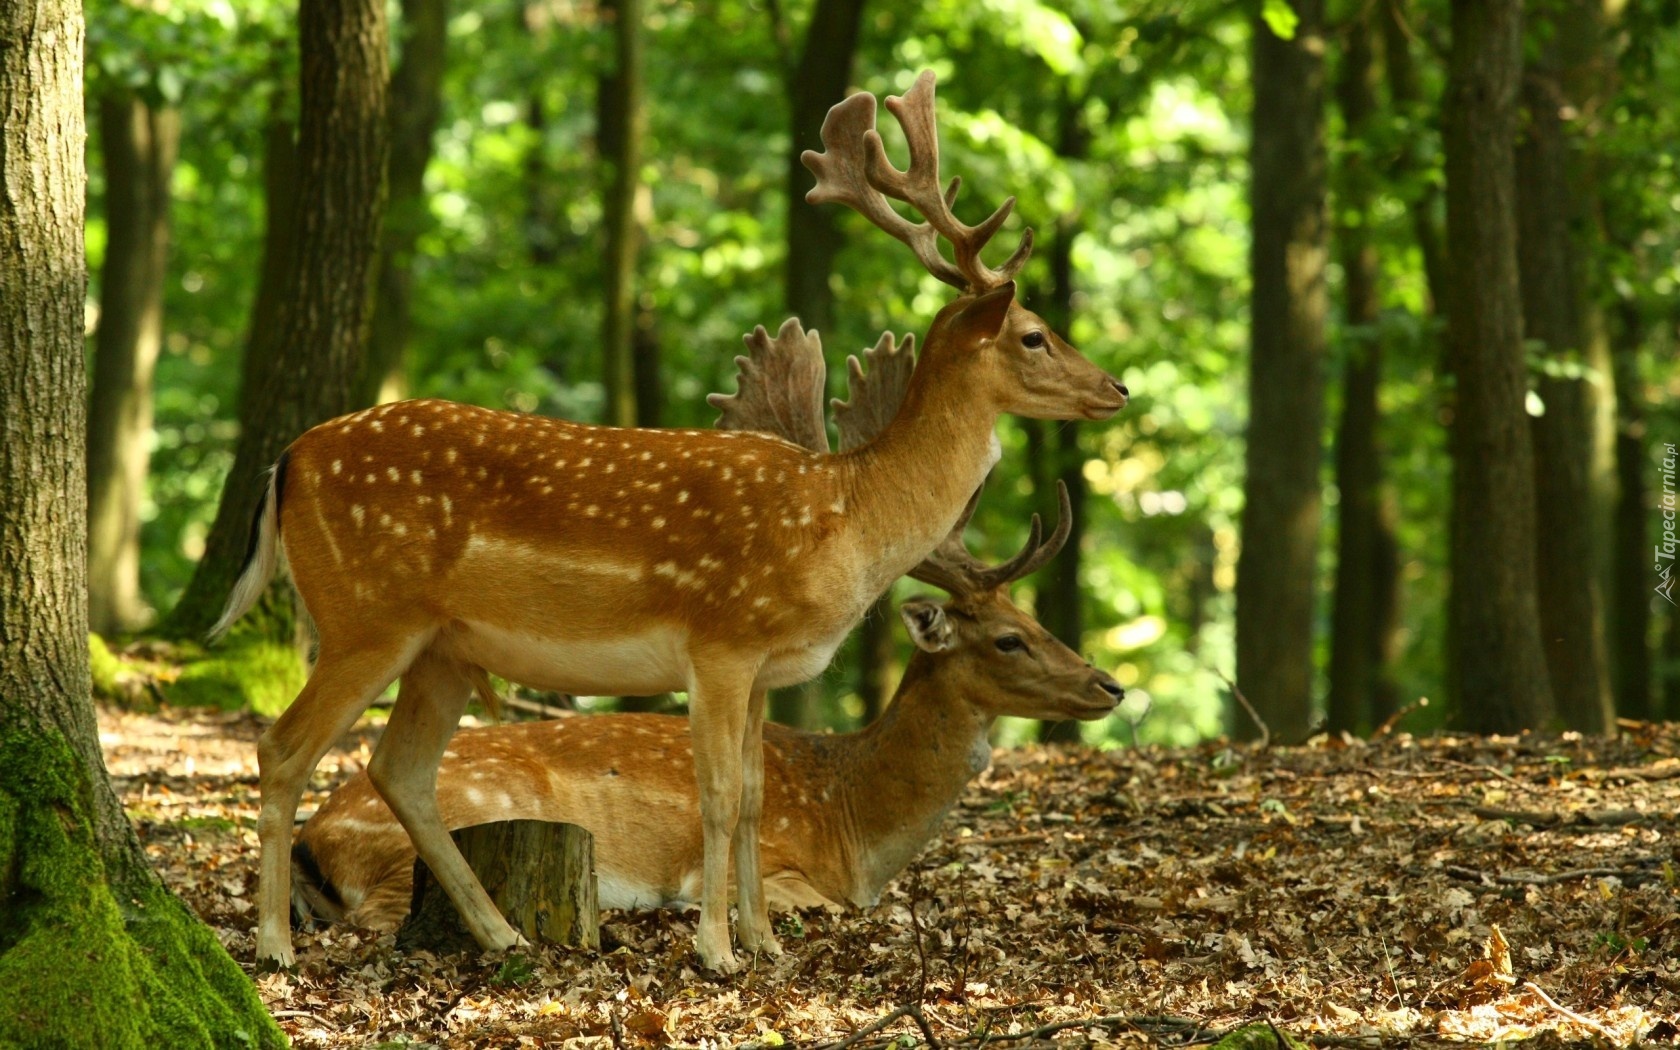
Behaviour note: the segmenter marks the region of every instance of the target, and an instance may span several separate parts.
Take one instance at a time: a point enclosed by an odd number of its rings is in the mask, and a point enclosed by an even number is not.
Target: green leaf
[[[1287,0],[1263,0],[1261,16],[1274,35],[1283,40],[1293,40],[1300,18]]]

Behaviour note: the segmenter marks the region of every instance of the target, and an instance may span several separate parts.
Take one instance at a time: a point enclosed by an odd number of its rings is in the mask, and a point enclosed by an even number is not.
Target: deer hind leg
[[[306,685],[286,711],[262,736],[258,745],[261,805],[258,827],[260,854],[256,959],[259,964],[290,968],[294,963],[290,932],[292,842],[296,809],[309,778],[325,751],[352,726],[370,702],[400,674],[426,640],[421,635],[400,635],[378,646],[350,649],[323,645]]]
[[[728,918],[731,841],[737,829],[742,794],[742,750],[755,667],[695,668],[690,691],[690,724],[702,819],[703,857],[700,925],[695,943],[705,966],[729,974],[740,967],[730,942]]]
[[[492,902],[453,841],[443,821],[436,797],[437,771],[443,754],[475,687],[471,667],[429,651],[421,654],[402,677],[395,708],[367,769],[370,780],[409,835],[417,851],[451,899],[469,931],[485,950],[503,950],[523,942]]]
[[[743,950],[778,956],[783,952],[771,926],[760,864],[760,826],[763,808],[764,771],[762,741],[767,691],[755,687],[749,697],[741,755],[742,786],[739,816],[733,836],[733,854],[736,876],[738,937]]]

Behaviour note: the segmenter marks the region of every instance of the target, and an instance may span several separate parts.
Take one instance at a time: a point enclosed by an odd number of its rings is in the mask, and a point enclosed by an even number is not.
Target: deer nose
[[[1119,683],[1106,673],[1097,671],[1095,681],[1097,686],[1117,703],[1125,698],[1125,690]]]
[[[1114,378],[1110,377],[1108,381],[1111,386],[1117,391],[1122,398],[1129,399],[1129,391],[1126,385]]]

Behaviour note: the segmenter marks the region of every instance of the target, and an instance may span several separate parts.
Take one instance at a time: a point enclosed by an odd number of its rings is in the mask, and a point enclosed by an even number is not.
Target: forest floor
[[[943,834],[872,910],[837,917],[813,913],[779,922],[786,954],[724,980],[699,971],[692,946],[695,913],[607,913],[600,955],[541,949],[497,959],[398,954],[389,937],[340,927],[298,936],[299,971],[256,977],[263,998],[297,1046],[583,1047],[813,1045],[847,1040],[889,1016],[891,1020],[846,1046],[1172,1046],[1208,1042],[1243,1024],[1263,1021],[1319,1046],[1434,1046],[1536,1038],[1539,1046],[1680,1042],[1680,734],[1680,727],[1635,726],[1619,739],[1394,737],[1373,745],[1325,739],[1304,747],[1004,751],[950,814]],[[251,716],[165,709],[150,715],[102,710],[101,727],[111,771],[164,879],[215,928],[235,958],[251,965],[257,856],[255,740],[264,723]],[[378,729],[365,726],[323,762],[304,810],[365,761]]]

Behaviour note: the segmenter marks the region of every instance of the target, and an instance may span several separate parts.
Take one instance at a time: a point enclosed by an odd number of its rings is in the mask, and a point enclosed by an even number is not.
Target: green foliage
[[[516,953],[511,953],[503,960],[491,980],[492,984],[501,987],[516,987],[527,983],[535,977],[535,962],[530,957]]]
[[[27,725],[15,714],[0,724],[0,897],[8,902],[0,917],[0,983],[8,992],[0,1001],[0,1045],[205,1048],[285,1046],[285,1038],[264,1011],[253,986],[208,929],[148,874],[119,898],[113,894],[92,833],[86,776],[66,740],[48,730]]]
[[[171,703],[182,706],[210,706],[225,710],[248,709],[270,717],[278,716],[299,692],[306,678],[303,662],[295,646],[254,636],[241,636],[183,665],[176,680],[164,688],[166,697]]]

